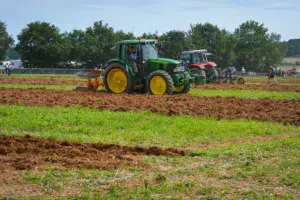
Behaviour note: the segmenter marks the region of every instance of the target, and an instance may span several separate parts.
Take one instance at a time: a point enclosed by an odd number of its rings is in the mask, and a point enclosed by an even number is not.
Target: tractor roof
[[[184,54],[196,54],[203,53],[201,54],[207,53],[207,50],[205,49],[201,49],[203,50],[197,50],[185,51],[181,53]]]
[[[142,39],[140,40],[127,40],[119,41],[118,44],[123,44],[132,45],[136,45],[142,43],[155,43],[158,41],[154,39]]]

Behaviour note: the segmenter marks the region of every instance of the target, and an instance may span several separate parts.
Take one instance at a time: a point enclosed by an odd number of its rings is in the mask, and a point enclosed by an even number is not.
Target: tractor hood
[[[165,58],[153,58],[148,61],[151,63],[155,63],[170,64],[177,64],[175,65],[180,64],[180,62],[176,60]]]

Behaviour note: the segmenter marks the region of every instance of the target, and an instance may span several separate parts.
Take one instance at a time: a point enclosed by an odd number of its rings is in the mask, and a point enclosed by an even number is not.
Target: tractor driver
[[[138,72],[137,67],[137,46],[131,45],[129,49],[130,51],[129,55],[129,59],[135,73],[136,73]]]

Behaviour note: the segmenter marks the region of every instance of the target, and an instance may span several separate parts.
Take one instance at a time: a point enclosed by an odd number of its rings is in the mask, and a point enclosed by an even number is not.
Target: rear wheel
[[[245,79],[243,77],[239,77],[238,80],[238,84],[244,84],[245,83]]]
[[[171,95],[172,93],[173,85],[173,81],[171,77],[167,72],[163,71],[155,71],[150,74],[147,80],[147,90],[150,94],[159,95],[167,94]]]
[[[108,66],[106,70],[103,77],[104,79],[104,83],[105,87],[108,92],[117,93],[117,94],[125,92],[127,93],[131,92],[132,88],[132,83],[130,74],[126,71],[124,67],[120,65],[121,66]]]
[[[173,94],[187,94],[190,90],[190,84],[187,84],[183,86],[175,87],[173,89]]]

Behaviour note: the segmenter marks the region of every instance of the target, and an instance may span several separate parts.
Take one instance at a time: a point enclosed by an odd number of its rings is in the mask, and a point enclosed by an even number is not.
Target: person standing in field
[[[9,76],[8,75],[9,71],[8,73],[9,69],[9,66],[7,62],[4,67],[5,67],[5,75]]]
[[[11,74],[12,67],[11,64],[8,64],[8,76],[12,75]]]
[[[245,77],[245,74],[246,72],[244,67],[243,66],[241,71],[242,73],[242,77]]]
[[[276,83],[275,77],[276,75],[276,68],[270,65],[269,66],[269,70],[268,79],[268,83],[270,83],[270,79],[273,79],[274,83]]]

